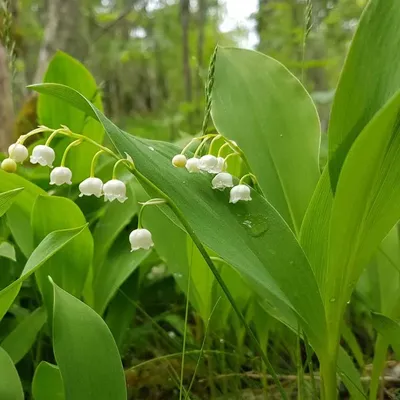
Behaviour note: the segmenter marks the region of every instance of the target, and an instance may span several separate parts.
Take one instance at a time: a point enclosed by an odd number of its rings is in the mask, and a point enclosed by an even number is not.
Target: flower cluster
[[[50,185],[60,186],[64,184],[72,185],[72,173],[71,169],[65,166],[67,155],[71,148],[78,145],[83,141],[88,139],[83,136],[74,133],[64,126],[60,129],[55,130],[42,126],[25,135],[21,136],[16,143],[10,145],[8,151],[9,157],[3,160],[0,167],[7,172],[14,173],[17,168],[17,163],[23,163],[29,156],[29,151],[23,142],[29,137],[38,133],[46,132],[51,133],[44,145],[38,145],[34,147],[30,156],[30,162],[42,166],[46,166],[51,168],[50,179]],[[119,163],[123,163],[132,169],[134,167],[132,159],[120,159],[114,164],[113,175],[112,179],[105,183],[99,178],[94,176],[95,164],[98,157],[105,152],[117,158],[118,158],[112,151],[100,145],[95,142],[91,141],[91,143],[102,149],[95,154],[92,160],[90,176],[84,180],[79,185],[80,197],[85,196],[94,196],[99,198],[103,195],[105,201],[112,202],[117,199],[121,204],[127,200],[126,191],[126,186],[124,182],[116,178],[116,169]],[[129,236],[129,240],[131,245],[131,251],[135,251],[141,249],[149,249],[154,245],[151,233],[146,229],[140,228],[140,217],[139,220],[139,228],[132,231]],[[57,134],[62,134],[71,138],[77,139],[68,145],[63,154],[60,166],[53,168],[53,164],[57,155],[50,145],[51,141]]]
[[[209,134],[198,138],[194,138],[182,151],[181,153],[174,156],[171,163],[176,167],[181,168],[185,167],[189,173],[196,173],[201,172],[215,175],[211,183],[213,189],[222,190],[230,187],[230,198],[229,202],[234,204],[240,201],[251,201],[251,190],[249,186],[243,183],[244,179],[249,176],[255,181],[254,174],[247,174],[241,178],[238,184],[234,185],[234,178],[230,173],[226,171],[228,158],[232,156],[240,155],[237,144],[233,141],[228,140],[224,138],[225,142],[220,148],[217,156],[212,154],[212,149],[214,142],[223,137],[220,135],[213,135]],[[187,158],[184,153],[192,144],[196,139],[201,141],[195,152],[193,157]],[[213,138],[210,144],[208,154],[198,157],[202,147],[211,138]],[[234,150],[225,157],[222,157],[223,151],[227,147],[232,150]]]

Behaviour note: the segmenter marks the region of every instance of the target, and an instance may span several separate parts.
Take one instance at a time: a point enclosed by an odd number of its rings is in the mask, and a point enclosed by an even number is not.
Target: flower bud
[[[200,172],[199,165],[199,159],[194,157],[189,159],[188,159],[186,163],[186,168],[190,173],[199,172]]]
[[[212,155],[205,155],[200,158],[199,165],[200,170],[211,173],[211,171],[215,170],[218,164],[218,158]]]
[[[134,251],[141,249],[145,249],[147,250],[154,246],[151,233],[149,230],[145,229],[137,229],[133,231],[132,231],[129,236],[129,240],[131,245],[131,252]]]
[[[177,154],[179,155],[175,155],[172,160],[172,164],[176,167],[181,168],[185,167],[187,161],[186,156],[182,154]]]
[[[17,168],[17,164],[16,163],[13,159],[9,158],[7,158],[3,160],[1,164],[1,167],[5,172],[12,173],[16,172]]]
[[[233,179],[232,175],[226,172],[223,172],[219,173],[213,178],[212,183],[212,187],[213,189],[224,190],[225,188],[229,188],[234,186],[233,183]]]
[[[80,193],[79,197],[85,196],[89,196],[93,195],[99,198],[102,195],[103,183],[99,178],[94,177],[90,177],[81,182],[79,186]]]
[[[123,203],[127,200],[126,193],[126,188],[125,183],[121,181],[116,179],[112,179],[104,184],[103,188],[104,198],[105,196],[105,201],[109,201],[111,202],[115,200],[116,198],[119,202]]]
[[[252,200],[251,196],[250,187],[246,185],[242,184],[233,187],[230,192],[230,198],[229,202],[234,204],[238,202],[239,201],[248,201]]]
[[[50,185],[54,185],[59,186],[63,184],[66,184],[71,185],[72,183],[71,178],[72,180],[72,172],[69,168],[61,166],[62,167],[57,167],[52,170],[50,176]]]
[[[55,154],[54,150],[50,147],[45,145],[37,145],[33,150],[32,154],[30,158],[30,162],[33,164],[37,164],[38,163],[42,166],[48,166],[52,168],[52,164],[53,164],[55,158]]]
[[[8,149],[9,157],[15,161],[16,163],[21,162],[21,163],[26,159],[28,158],[29,152],[28,154],[28,150],[23,144],[17,143],[15,143],[10,145]]]

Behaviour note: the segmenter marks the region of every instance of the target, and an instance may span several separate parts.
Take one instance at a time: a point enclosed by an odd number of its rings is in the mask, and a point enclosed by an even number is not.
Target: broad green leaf
[[[387,317],[382,314],[378,313],[372,313],[372,318],[373,324],[375,328],[386,340],[392,346],[398,357],[399,357],[400,353],[400,324]]]
[[[33,205],[38,195],[48,195],[41,188],[16,174],[9,174],[0,169],[0,192],[5,192],[14,189],[23,187],[25,189],[14,199],[14,203],[7,213],[7,220],[14,239],[26,258],[28,258],[34,249],[33,236],[30,226],[31,213]]]
[[[67,105],[63,102],[49,97],[45,95],[40,95],[38,102],[38,115],[40,123],[55,129],[59,128],[62,125],[66,125],[74,132],[83,134],[100,143],[102,142],[104,134],[103,130],[97,121],[87,120],[84,113],[71,106]],[[99,90],[93,77],[90,73],[80,62],[68,55],[59,51],[54,56],[50,62],[44,78],[44,82],[55,82],[67,85],[81,92],[95,104],[101,110],[102,106]],[[79,182],[89,176],[91,159],[97,150],[95,146],[85,143],[72,150],[67,162],[69,167],[73,172],[72,182]],[[71,140],[63,138],[61,144],[57,146],[57,154],[61,157],[63,150]]]
[[[24,190],[24,188],[17,188],[0,194],[0,217],[4,215],[11,206],[12,205],[15,198],[20,192]]]
[[[106,324],[96,312],[88,306],[53,283],[54,289],[53,334],[53,345],[55,357],[61,373],[64,384],[66,400],[86,400],[90,399],[103,400],[126,400],[127,396],[124,373],[117,346]]]
[[[3,400],[24,400],[24,395],[20,379],[19,378],[17,370],[16,370],[12,360],[5,350],[0,347],[0,398]]]
[[[123,236],[124,241],[116,242],[103,263],[103,267],[94,286],[94,309],[101,315],[103,314],[108,304],[119,288],[136,269],[148,256],[152,251],[142,250],[134,252],[130,252],[130,246],[127,238],[128,234]]]
[[[320,125],[318,115],[311,98],[298,80],[284,66],[274,59],[254,51],[232,48],[223,48],[219,47],[216,60],[215,75],[212,97],[212,116],[217,130],[229,138],[235,140],[245,153],[252,170],[256,175],[267,199],[274,206],[296,233],[299,232],[304,215],[320,175],[319,166]]]
[[[360,372],[356,368],[351,358],[341,346],[339,349],[337,365],[339,376],[349,391],[352,399],[357,400],[362,399],[366,399],[365,393],[361,383],[360,376]]]
[[[398,183],[400,179],[400,129],[398,117],[400,109],[400,92],[378,113],[359,136],[350,150],[344,164],[339,179],[333,204],[330,227],[328,266],[326,279],[325,302],[329,310],[328,314],[329,324],[337,325],[340,321],[340,317],[348,300],[363,269],[368,263],[383,239],[400,218],[400,187]]]
[[[35,341],[38,333],[42,328],[46,321],[47,317],[45,309],[41,307],[39,307],[21,321],[13,331],[5,338],[1,344],[1,346],[9,355],[15,364],[19,362],[31,348]]]
[[[173,200],[197,235],[204,244],[239,271],[254,290],[278,309],[282,302],[297,314],[314,348],[323,351],[326,331],[324,310],[316,280],[309,264],[295,237],[283,219],[266,200],[253,191],[252,201],[233,205],[228,202],[229,193],[211,190],[211,177],[200,174],[189,174],[181,169],[174,168],[171,163],[171,158],[181,150],[173,145],[161,142],[138,139],[120,130],[86,99],[76,91],[65,86],[54,84],[32,85],[35,90],[54,95],[81,109],[102,122],[110,140],[122,155],[129,154],[134,160],[137,170],[165,194]],[[140,178],[141,183],[150,191],[144,179]]]
[[[3,242],[1,243],[0,244],[0,257],[4,257],[9,259],[13,261],[16,261],[16,258],[15,249],[13,245],[7,242]]]
[[[78,236],[86,229],[86,224],[85,226],[73,229],[63,230],[53,232],[47,235],[32,253],[25,266],[19,278],[7,287],[0,291],[0,322],[3,317],[17,296],[23,281],[25,280],[35,272],[49,259],[73,239]]]
[[[328,136],[329,140],[330,173],[333,186],[335,188],[338,180],[340,171],[347,154],[355,140],[372,118],[387,102],[400,87],[400,71],[397,67],[400,61],[400,45],[398,32],[400,17],[400,8],[397,0],[372,0],[365,9],[350,48],[335,95],[330,119]]]
[[[165,262],[168,267],[168,271],[172,273],[180,289],[185,293],[187,292],[189,264],[191,264],[191,273],[190,300],[193,306],[199,313],[204,321],[208,320],[213,305],[212,290],[215,279],[213,275],[191,240],[185,232],[175,224],[157,207],[149,207],[143,214],[143,223],[151,232],[156,245],[156,251]],[[164,234],[168,231],[168,235]]]
[[[58,367],[49,363],[42,361],[38,366],[35,371],[32,384],[32,392],[34,400],[65,400],[64,390],[63,383],[61,376],[60,371]]]
[[[333,195],[330,182],[328,166],[326,165],[314,193],[304,218],[300,233],[300,243],[306,255],[315,274],[319,286],[322,294],[324,291],[324,286],[326,282],[326,275],[327,265],[329,232],[331,213],[333,202]]]
[[[36,273],[36,279],[39,287],[46,301],[46,305],[51,307],[51,300],[53,296],[53,289],[49,283],[47,278],[50,274],[57,284],[78,298],[81,294],[88,274],[91,266],[93,253],[93,239],[88,227],[81,234],[69,243],[42,266],[40,270]],[[82,226],[86,223],[85,218],[78,206],[69,199],[55,196],[39,196],[36,201],[32,211],[32,218],[31,223],[34,234],[35,242],[39,243],[46,235],[55,230],[75,228]]]

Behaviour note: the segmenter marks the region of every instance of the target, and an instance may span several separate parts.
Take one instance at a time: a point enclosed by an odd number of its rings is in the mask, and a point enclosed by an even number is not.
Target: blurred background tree
[[[24,86],[41,80],[50,58],[59,49],[69,53],[84,63],[94,75],[101,88],[106,112],[122,127],[136,134],[161,139],[175,140],[187,133],[192,134],[200,129],[203,106],[203,84],[209,58],[216,43],[255,48],[278,59],[300,78],[304,75],[304,82],[320,109],[323,126],[325,129],[329,107],[347,46],[353,34],[366,0],[312,0],[312,28],[307,40],[303,61],[303,48],[306,0],[60,0],[2,0],[2,47],[0,59],[2,114],[8,115],[9,124],[3,124],[6,133],[14,126],[14,135],[18,135],[35,125],[35,99],[29,96]],[[13,99],[16,121],[10,109],[10,92],[6,77],[12,77]],[[3,132],[3,148],[8,140]],[[237,14],[241,18],[236,25],[234,19]],[[226,26],[229,19],[234,22]]]

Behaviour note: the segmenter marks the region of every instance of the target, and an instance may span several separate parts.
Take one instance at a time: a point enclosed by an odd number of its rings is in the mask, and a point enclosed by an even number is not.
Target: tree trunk
[[[13,113],[13,101],[10,75],[8,67],[8,58],[6,50],[0,42],[0,122],[1,120],[0,129],[0,151],[6,151],[8,147],[12,142],[14,114]]]
[[[37,67],[34,79],[34,82],[41,82],[50,60],[56,50],[62,50],[70,53],[74,56],[78,56],[84,42],[81,37],[78,41],[80,30],[81,5],[79,0],[48,0],[48,4],[47,23],[45,28],[43,41],[39,53]]]
[[[192,100],[192,80],[190,64],[189,34],[190,8],[190,4],[189,0],[180,0],[180,13],[182,32],[182,53],[183,71],[184,77],[185,95],[185,99],[189,104]]]

